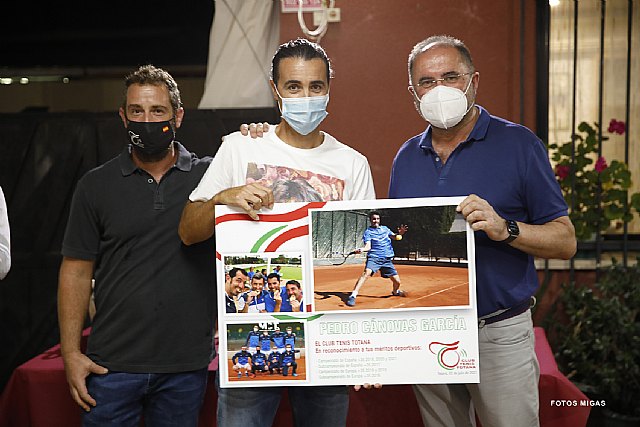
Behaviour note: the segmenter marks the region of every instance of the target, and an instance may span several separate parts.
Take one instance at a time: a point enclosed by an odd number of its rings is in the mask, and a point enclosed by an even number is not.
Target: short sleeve
[[[233,153],[232,146],[233,142],[229,140],[229,135],[223,137],[223,141],[217,152],[198,185],[189,196],[189,200],[193,202],[198,201],[208,201],[219,192],[228,188],[233,187]]]

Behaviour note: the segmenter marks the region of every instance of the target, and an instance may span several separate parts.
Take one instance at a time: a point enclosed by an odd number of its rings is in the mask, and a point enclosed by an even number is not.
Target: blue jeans
[[[276,414],[284,387],[220,388],[217,380],[218,388],[217,426],[222,427],[271,427]],[[349,398],[347,386],[296,386],[287,388],[293,415],[294,427],[337,427],[346,426]]]
[[[208,368],[200,370],[180,373],[157,374],[143,373],[110,372],[104,375],[90,375],[87,379],[88,393],[95,399],[97,404],[88,413],[83,411],[82,422],[83,427],[104,426],[124,426],[139,427],[141,414],[144,417],[145,427],[168,426],[197,426],[199,414],[207,384]]]

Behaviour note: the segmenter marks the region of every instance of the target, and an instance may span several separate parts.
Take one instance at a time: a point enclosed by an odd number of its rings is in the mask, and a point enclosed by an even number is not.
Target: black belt
[[[478,327],[481,328],[485,325],[494,323],[499,321],[508,319],[516,316],[525,312],[535,305],[535,297],[532,297],[507,309],[497,311],[493,313],[483,316],[478,319]]]

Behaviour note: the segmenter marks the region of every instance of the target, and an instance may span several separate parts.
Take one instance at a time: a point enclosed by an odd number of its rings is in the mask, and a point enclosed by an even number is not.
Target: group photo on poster
[[[227,323],[226,328],[226,352],[220,355],[226,355],[227,379],[231,382],[244,382],[265,381],[279,383],[286,381],[305,381],[307,377],[306,372],[307,368],[304,323],[300,322],[269,322],[259,321],[254,323]]]
[[[292,312],[305,312],[303,297],[304,293],[303,282],[302,255],[298,253],[290,254],[281,253],[270,255],[264,254],[260,255],[248,254],[225,256],[223,261],[225,268],[225,313],[255,313]]]

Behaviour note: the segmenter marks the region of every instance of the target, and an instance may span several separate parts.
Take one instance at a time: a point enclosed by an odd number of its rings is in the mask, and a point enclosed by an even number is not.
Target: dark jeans
[[[271,427],[276,414],[284,387],[222,388],[218,387],[218,393],[217,426],[222,427]],[[346,425],[349,399],[347,386],[293,386],[287,388],[294,419],[294,427],[341,427]]]
[[[289,369],[291,368],[291,370],[292,374],[296,374],[297,367],[297,363],[292,361],[289,367],[286,363],[283,367],[283,376],[288,376]]]
[[[87,378],[88,393],[96,400],[97,405],[88,413],[83,411],[82,422],[83,427],[104,426],[127,426],[136,427],[140,425],[140,417],[144,416],[145,427],[155,427],[174,426],[178,427],[197,426],[199,414],[207,384],[208,368],[190,372],[161,374],[112,372],[103,375],[92,375]]]

